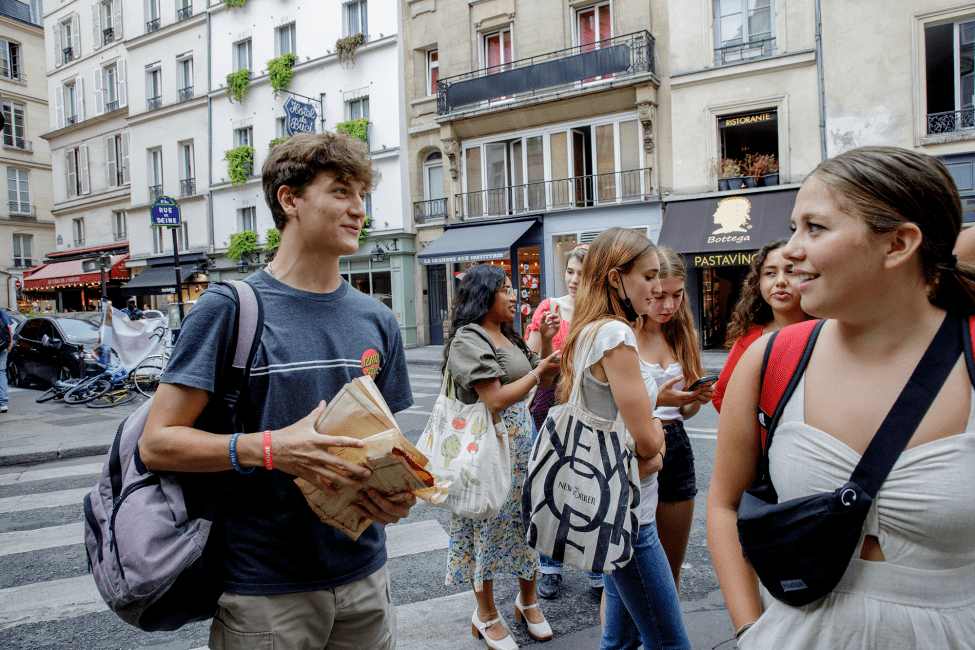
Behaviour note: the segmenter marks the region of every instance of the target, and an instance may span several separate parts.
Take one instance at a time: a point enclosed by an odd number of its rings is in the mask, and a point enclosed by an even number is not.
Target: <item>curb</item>
[[[406,362],[410,365],[417,365],[427,367],[431,367],[439,369],[442,363],[442,360],[428,359],[414,359],[412,360],[408,358]]]
[[[9,466],[27,464],[101,455],[108,454],[112,444],[103,444],[61,449],[17,452],[0,455],[0,466]]]

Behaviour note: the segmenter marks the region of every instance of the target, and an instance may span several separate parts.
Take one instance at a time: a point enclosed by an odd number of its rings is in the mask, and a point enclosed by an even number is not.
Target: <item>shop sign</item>
[[[315,133],[315,122],[318,116],[313,104],[300,102],[292,97],[287,100],[284,105],[284,109],[286,113],[286,131],[289,136],[293,136],[299,133]]]
[[[695,254],[691,256],[693,261],[692,266],[697,267],[738,266],[750,265],[755,258],[758,252],[731,252],[733,253],[709,254]]]
[[[723,128],[739,126],[756,123],[775,121],[777,117],[774,111],[760,113],[749,115],[724,118],[719,118],[719,128]]]
[[[464,253],[433,258],[429,258],[423,263],[428,264],[441,264],[471,262],[485,261],[503,259],[507,259],[507,251],[487,251],[489,252],[468,253]]]

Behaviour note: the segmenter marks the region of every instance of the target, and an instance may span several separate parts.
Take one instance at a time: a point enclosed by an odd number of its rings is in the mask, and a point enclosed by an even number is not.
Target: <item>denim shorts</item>
[[[666,449],[663,468],[658,474],[658,494],[660,502],[674,503],[694,498],[697,493],[696,478],[693,453],[689,439],[681,421],[676,421],[664,426]]]

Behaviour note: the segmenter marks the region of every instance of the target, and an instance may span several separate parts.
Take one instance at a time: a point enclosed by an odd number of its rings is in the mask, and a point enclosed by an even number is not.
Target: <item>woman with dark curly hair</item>
[[[789,325],[804,321],[810,318],[800,307],[800,296],[797,289],[798,279],[792,272],[792,262],[784,258],[781,250],[789,240],[784,238],[770,241],[756,254],[744,283],[742,294],[736,306],[727,330],[726,342],[731,349],[727,360],[714,387],[713,406],[720,412],[726,388],[739,359],[748,347],[763,334],[770,333]]]
[[[501,267],[480,264],[467,272],[459,288],[442,370],[449,372],[457,399],[468,405],[481,399],[492,413],[501,415],[509,434],[512,482],[508,498],[498,515],[480,521],[451,513],[446,583],[472,583],[478,607],[472,616],[472,633],[493,650],[517,650],[518,646],[501,621],[494,599],[493,578],[497,572],[514,573],[519,579],[519,594],[515,602],[515,617],[526,624],[528,635],[537,640],[549,640],[554,634],[536,603],[535,573],[539,563],[538,553],[527,545],[521,510],[522,491],[531,445],[533,426],[526,398],[534,386],[550,386],[560,368],[551,341],[560,328],[558,314],[549,314],[540,320],[541,360],[511,328],[517,303],[510,279]]]

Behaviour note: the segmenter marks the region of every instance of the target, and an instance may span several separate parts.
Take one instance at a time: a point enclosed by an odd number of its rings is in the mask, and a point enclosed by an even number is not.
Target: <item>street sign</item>
[[[164,195],[157,198],[151,207],[151,226],[156,227],[175,227],[181,224],[180,206],[174,199]]]
[[[284,109],[286,113],[286,132],[290,137],[299,133],[315,133],[315,122],[318,116],[313,104],[300,102],[292,97],[287,100],[284,105]]]
[[[21,285],[21,283],[20,279],[15,279],[15,288],[20,289]]]

